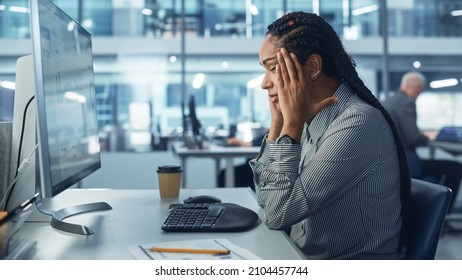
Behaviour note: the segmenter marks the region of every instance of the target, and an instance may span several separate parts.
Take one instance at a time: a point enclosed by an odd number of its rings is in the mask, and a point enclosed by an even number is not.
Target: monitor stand
[[[87,227],[83,225],[74,224],[63,221],[65,219],[72,216],[89,212],[110,210],[113,208],[105,202],[97,202],[95,203],[84,204],[72,206],[61,209],[53,213],[50,223],[53,228],[66,232],[78,234],[83,235],[90,235],[95,233]]]
[[[87,227],[83,225],[69,223],[64,221],[63,220],[69,217],[90,212],[111,210],[112,208],[108,203],[104,202],[98,202],[85,204],[81,204],[67,207],[61,209],[57,211],[53,211],[43,204],[43,197],[35,202],[37,210],[44,214],[51,216],[50,226],[61,231],[77,234],[84,235],[92,235],[94,232]],[[38,183],[35,188],[36,193],[41,191]]]

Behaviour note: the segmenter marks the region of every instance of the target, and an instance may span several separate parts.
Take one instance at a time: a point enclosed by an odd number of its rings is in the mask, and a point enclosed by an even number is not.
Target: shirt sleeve
[[[321,143],[317,143],[317,150],[312,158],[308,160],[299,172],[299,164],[301,157],[301,145],[292,145],[272,144],[266,143],[262,148],[261,155],[250,163],[255,175],[254,177],[258,202],[264,210],[264,219],[269,228],[278,229],[285,228],[301,221],[326,207],[348,190],[358,184],[361,178],[374,171],[379,161],[381,150],[381,140],[391,134],[388,125],[379,125],[370,115],[361,113],[351,113],[333,122],[320,139]]]

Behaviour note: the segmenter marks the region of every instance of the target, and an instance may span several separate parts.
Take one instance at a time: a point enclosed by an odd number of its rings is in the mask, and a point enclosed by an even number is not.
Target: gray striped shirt
[[[291,227],[291,238],[309,259],[398,259],[403,257],[397,251],[400,235],[401,219],[399,167],[395,143],[390,127],[380,112],[357,97],[346,85],[342,84],[334,95],[340,99],[337,103],[322,110],[304,129],[301,144],[277,144],[273,141],[264,140],[258,157],[249,162],[253,171],[258,203],[264,210],[265,222],[270,229],[282,229]]]

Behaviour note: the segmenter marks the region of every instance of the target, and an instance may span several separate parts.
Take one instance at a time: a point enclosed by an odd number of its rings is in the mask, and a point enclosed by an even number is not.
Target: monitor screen
[[[39,0],[31,0],[31,25],[36,85],[36,97],[38,120],[39,151],[41,155],[42,194],[46,197],[54,196],[82,179],[100,167],[100,153],[96,112],[95,87],[93,73],[93,60],[91,35],[76,22],[51,2]]]
[[[435,141],[448,142],[458,143],[462,143],[462,127],[454,126],[446,126],[441,129],[436,137]]]
[[[63,222],[65,218],[86,212],[112,209],[106,202],[100,202],[77,205],[55,211],[48,208],[50,199],[75,184],[101,167],[96,104],[91,37],[79,24],[48,0],[30,0],[30,11],[33,54],[18,59],[16,73],[16,88],[14,106],[12,149],[12,168],[15,183],[8,195],[13,203],[5,203],[9,207],[25,200],[23,196],[32,197],[32,192],[41,194],[35,204],[37,210],[44,214],[52,216],[51,225],[59,230],[80,234],[93,234],[91,230],[84,226]],[[18,172],[25,160],[35,165],[26,172]],[[39,153],[34,160],[28,160],[27,154],[32,155],[36,148]]]

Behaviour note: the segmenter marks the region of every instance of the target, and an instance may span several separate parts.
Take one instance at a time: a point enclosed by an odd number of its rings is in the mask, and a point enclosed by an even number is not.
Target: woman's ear
[[[311,54],[307,60],[306,66],[307,68],[307,72],[312,80],[316,80],[319,76],[322,70],[322,58],[317,54]]]

